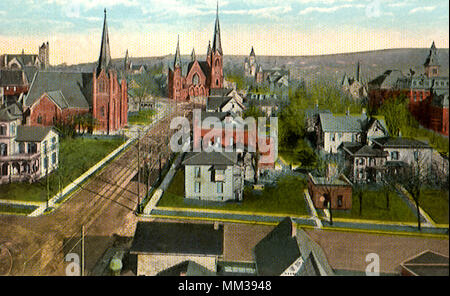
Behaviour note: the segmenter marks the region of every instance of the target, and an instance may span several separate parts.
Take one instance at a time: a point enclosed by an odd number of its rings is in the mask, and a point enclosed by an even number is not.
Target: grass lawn
[[[59,169],[49,175],[49,186],[50,198],[56,193],[77,178],[95,164],[123,143],[123,140],[119,138],[113,139],[101,139],[79,138],[73,139],[63,139],[60,143],[60,150]],[[22,183],[15,183],[0,185],[0,199],[35,201],[47,201],[47,178],[45,177],[34,183],[30,184],[26,182]],[[59,186],[59,180],[61,180],[61,186]]]
[[[14,213],[27,214],[27,215],[31,213],[39,207],[35,206],[17,205],[6,204],[0,203],[0,213]]]
[[[419,202],[420,207],[437,223],[440,224],[449,224],[449,190],[427,189],[423,189],[421,195]]]
[[[131,125],[142,125],[149,124],[152,122],[152,118],[156,113],[156,111],[152,109],[148,110],[142,110],[140,111],[136,114],[128,116],[128,124]]]
[[[410,222],[416,222],[417,220],[412,210],[408,206],[404,200],[394,192],[390,192],[389,199],[389,208],[387,208],[386,198],[382,192],[374,190],[368,190],[363,193],[362,204],[362,215],[359,214],[359,197],[355,194],[353,194],[352,203],[352,209],[344,211],[334,210],[332,213],[334,217],[354,219],[380,220],[385,221]]]
[[[253,191],[249,187],[244,190],[244,197],[242,202],[227,202],[223,203],[215,202],[201,202],[184,199],[184,170],[179,170],[174,177],[168,188],[164,193],[158,204],[159,207],[175,207],[204,208],[235,211],[243,211],[300,215],[309,215],[308,208],[303,194],[303,190],[306,186],[304,181],[298,177],[285,177],[280,180],[276,186],[272,187],[266,187],[263,191],[259,192]]]

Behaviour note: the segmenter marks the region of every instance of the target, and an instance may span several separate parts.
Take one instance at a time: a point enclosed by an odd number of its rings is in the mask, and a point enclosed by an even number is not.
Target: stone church
[[[169,66],[168,83],[168,88],[169,98],[178,102],[183,102],[190,101],[198,103],[205,103],[207,98],[210,94],[210,89],[216,89],[223,88],[224,79],[223,74],[223,53],[221,44],[220,27],[217,7],[216,18],[212,47],[210,42],[207,50],[206,61],[199,61],[196,56],[195,50],[192,51],[191,60],[188,64],[183,64],[181,60],[179,44],[179,39],[178,41],[173,66]]]

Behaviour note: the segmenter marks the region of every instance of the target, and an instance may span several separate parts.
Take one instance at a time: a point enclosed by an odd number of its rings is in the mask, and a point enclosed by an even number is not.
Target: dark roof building
[[[430,250],[427,250],[413,257],[406,260],[400,264],[400,271],[401,275],[406,276],[449,276],[449,257]]]
[[[303,230],[297,228],[291,218],[286,217],[264,238],[254,247],[254,255],[257,275],[268,276],[291,275],[296,275],[301,276],[312,275],[316,276],[321,275],[332,275],[333,271],[329,265],[323,252],[317,244],[311,240]]]
[[[176,223],[150,222],[138,222],[136,230],[130,251],[133,254],[148,254],[150,253],[163,254],[212,255],[210,256],[222,255],[223,251],[223,226],[219,226],[216,230],[214,225],[210,224]]]
[[[202,151],[204,152],[188,152],[183,163],[185,165],[233,165],[237,163],[238,158],[236,152],[208,152]]]

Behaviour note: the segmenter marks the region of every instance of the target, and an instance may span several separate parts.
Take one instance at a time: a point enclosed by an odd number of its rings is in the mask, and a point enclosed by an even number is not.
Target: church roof
[[[22,70],[11,70],[3,69],[1,70],[0,71],[0,86],[9,86],[13,85],[16,86],[20,86],[25,85],[25,83]]]
[[[179,44],[179,37],[178,35],[177,45],[174,61],[174,67],[181,67],[181,60]]]
[[[250,54],[250,56],[255,56],[255,54],[253,46],[252,46]]]
[[[48,71],[39,71],[35,76],[28,93],[24,100],[24,105],[28,107],[32,106],[44,93],[47,93],[58,106],[64,106],[67,108],[89,108],[92,103],[92,73],[70,72]]]

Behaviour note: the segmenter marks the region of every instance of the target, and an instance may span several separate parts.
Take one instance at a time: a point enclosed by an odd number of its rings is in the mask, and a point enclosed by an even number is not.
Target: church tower
[[[424,62],[425,71],[425,75],[428,77],[438,77],[439,75],[439,70],[440,66],[438,61],[437,52],[434,41],[433,41],[427,58],[425,64]]]
[[[174,61],[173,67],[172,80],[171,78],[173,84],[172,87],[172,95],[171,97],[176,101],[180,101],[181,97],[182,81],[182,67],[180,51],[179,42],[179,37],[178,35],[177,46]]]
[[[218,5],[217,3],[216,18],[212,47],[210,55],[211,76],[210,87],[212,89],[223,88],[223,53],[221,43],[220,28],[218,12]]]
[[[96,67],[93,71],[93,82],[92,115],[97,123],[95,129],[98,132],[110,134],[115,132],[127,123],[127,116],[128,104],[126,79],[124,78],[119,83],[118,73],[114,68],[111,61],[110,48],[108,30],[106,15],[106,8],[104,11],[104,19],[100,51],[98,62]]]
[[[48,40],[45,44],[45,41],[39,48],[39,55],[38,57],[41,63],[41,68],[43,69],[47,69],[49,66],[50,65],[49,60],[49,44]]]

